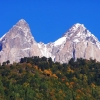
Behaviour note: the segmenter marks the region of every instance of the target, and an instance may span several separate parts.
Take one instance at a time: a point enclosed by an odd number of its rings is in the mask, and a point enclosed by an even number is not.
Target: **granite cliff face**
[[[22,19],[14,25],[4,36],[0,38],[0,61],[1,63],[5,61],[10,60],[11,63],[15,62],[19,62],[20,58],[27,57],[36,56],[40,56],[40,57],[44,56],[48,58],[49,57],[50,57],[55,61],[59,62],[64,63],[68,62],[71,58],[74,58],[76,61],[78,57],[79,58],[91,59],[89,58],[95,59],[98,61],[100,61],[100,56],[99,58],[100,50],[100,43],[96,37],[87,30],[83,24],[80,24],[78,23],[74,25],[60,38],[54,42],[46,44],[39,42],[41,43],[37,43],[31,33],[29,26],[25,20]]]
[[[25,57],[29,57],[33,55],[40,56],[41,56],[40,53],[40,51],[37,44],[32,35],[29,27],[25,20],[21,19],[20,21],[9,30],[10,31],[6,33],[0,40],[0,45],[1,43],[0,49],[1,47],[0,56],[0,62],[4,62],[5,61],[10,60],[11,63],[16,62],[17,62],[21,59],[19,58]]]
[[[64,36],[59,39],[58,38],[59,43],[55,46],[54,46],[53,50],[56,47],[58,50],[57,51],[55,54],[55,61],[61,62],[62,63],[67,62],[70,60],[68,59],[74,58],[76,61],[78,57],[79,58],[91,59],[89,58],[96,59],[98,61],[100,61],[100,56],[99,58],[100,50],[100,43],[97,38],[86,29],[83,24],[80,24],[78,23],[74,25],[64,34]],[[60,49],[58,49],[58,47],[60,47]],[[56,40],[55,44],[57,42]],[[59,44],[60,42],[60,45],[57,45]],[[62,44],[61,42],[62,40]]]

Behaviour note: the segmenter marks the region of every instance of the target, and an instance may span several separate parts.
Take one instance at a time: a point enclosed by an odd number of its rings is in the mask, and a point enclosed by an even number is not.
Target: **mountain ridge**
[[[86,28],[83,24],[77,23],[72,26],[63,36],[54,42],[48,43],[47,44],[40,42],[41,43],[37,43],[32,35],[31,30],[27,22],[23,19],[21,19],[2,37],[0,39],[0,53],[1,59],[0,57],[0,62],[5,62],[3,61],[9,60],[12,62],[10,63],[17,62],[23,57],[38,56],[42,57],[43,56],[44,56],[48,58],[50,57],[55,61],[59,62],[64,63],[68,62],[71,58],[74,58],[75,60],[78,58],[85,58],[87,59],[92,58],[98,60],[96,61],[100,61],[100,57],[98,57],[98,55],[100,52],[100,43],[98,39],[88,30]]]

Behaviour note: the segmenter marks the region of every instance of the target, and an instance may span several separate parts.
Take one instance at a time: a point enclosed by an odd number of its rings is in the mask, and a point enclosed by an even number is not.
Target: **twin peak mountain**
[[[56,61],[62,63],[66,63],[72,58],[74,58],[74,60],[77,60],[77,58],[91,59],[89,58],[95,59],[98,61],[100,61],[100,55],[99,57],[100,51],[100,43],[97,38],[86,29],[83,24],[80,24],[78,23],[74,25],[60,38],[54,42],[46,44],[39,42],[41,43],[37,43],[31,33],[31,31],[28,24],[27,23],[24,19],[22,19],[14,25],[5,35],[0,38],[0,63],[4,62],[8,60],[11,62],[9,63],[18,62],[19,62],[21,58],[25,57],[29,57],[36,56],[42,57],[44,56],[48,58],[51,57],[53,61]]]

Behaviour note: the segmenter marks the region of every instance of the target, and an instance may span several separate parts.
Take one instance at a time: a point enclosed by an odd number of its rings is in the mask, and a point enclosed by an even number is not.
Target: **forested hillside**
[[[74,62],[74,59],[70,59],[69,63],[67,64],[61,64],[57,62],[54,63],[51,58],[41,57],[43,58],[35,57],[29,57],[31,58],[24,57],[26,58],[21,58],[20,63],[16,63],[10,64],[10,62],[9,61],[5,62],[1,65],[0,66],[0,100],[100,100],[100,62],[96,62],[96,60],[91,60],[93,59],[88,60],[84,59],[81,58]]]

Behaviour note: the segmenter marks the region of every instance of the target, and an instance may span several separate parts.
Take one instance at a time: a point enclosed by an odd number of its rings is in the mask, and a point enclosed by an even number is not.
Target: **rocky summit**
[[[27,24],[25,20],[21,19],[20,21],[16,23],[17,24],[13,26],[0,40],[0,49],[1,47],[0,54],[0,62],[4,62],[5,61],[10,60],[11,63],[16,62],[17,62],[21,59],[19,58],[25,57],[29,57],[33,55],[37,56],[41,56],[40,53],[40,51],[37,44],[32,35],[28,24]]]
[[[74,60],[77,60],[77,58],[91,59],[89,58],[95,59],[98,61],[100,61],[100,55],[99,57],[100,51],[100,43],[96,37],[88,30],[87,30],[83,24],[77,23],[72,26],[63,36],[54,42],[46,44],[39,42],[41,43],[37,43],[32,35],[30,28],[27,22],[23,19],[22,19],[18,21],[5,35],[0,38],[0,61],[1,63],[6,61],[9,60],[10,60],[11,63],[15,62],[19,62],[21,58],[26,57],[37,56],[41,57],[44,56],[48,58],[50,57],[55,61],[62,63],[66,63],[72,58],[74,58]]]

